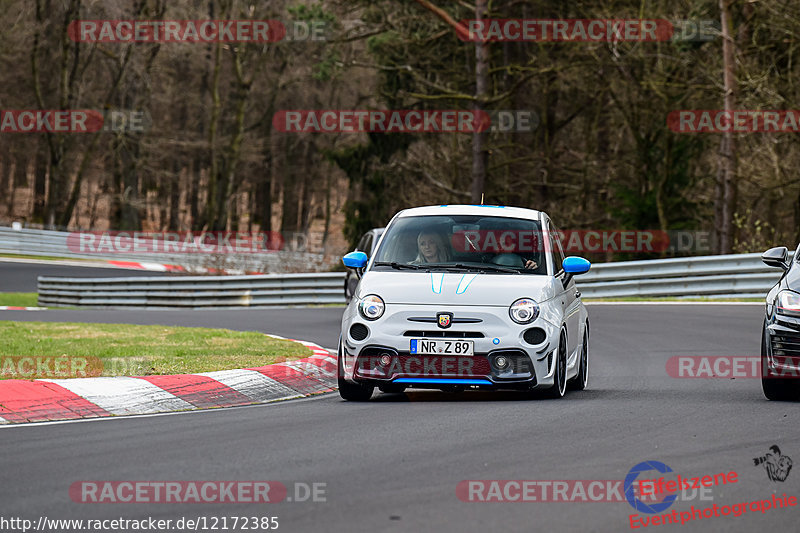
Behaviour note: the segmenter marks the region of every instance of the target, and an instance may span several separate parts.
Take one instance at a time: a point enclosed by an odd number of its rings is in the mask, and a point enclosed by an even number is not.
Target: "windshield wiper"
[[[459,271],[462,270],[484,272],[490,271],[520,274],[520,270],[508,267],[492,264],[470,265],[459,263],[454,264],[442,263],[425,263],[425,266],[440,269]]]
[[[379,261],[375,262],[373,266],[389,266],[396,270],[405,269],[418,270],[424,268],[426,268],[419,265],[405,263],[391,262]]]

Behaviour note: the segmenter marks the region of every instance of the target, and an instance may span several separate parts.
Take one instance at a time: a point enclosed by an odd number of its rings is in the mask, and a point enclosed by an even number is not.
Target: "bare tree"
[[[471,200],[474,204],[480,203],[484,192],[488,162],[488,152],[486,148],[486,144],[488,137],[488,130],[484,128],[477,128],[473,135],[472,154],[472,167]],[[488,43],[478,39],[475,43],[475,97],[473,101],[473,109],[477,118],[483,116],[488,98],[489,76],[489,58]],[[426,0],[416,0],[419,4],[433,13],[449,25],[454,28],[459,37],[466,39],[470,39],[470,32],[464,25],[456,21],[445,11]],[[488,7],[488,0],[475,0],[475,19],[480,20],[486,18]]]
[[[732,252],[734,227],[733,222],[737,201],[736,152],[733,128],[728,128],[722,135],[719,153],[719,164],[716,187],[715,210],[715,229],[718,237],[717,241],[718,253],[725,254]],[[732,8],[733,0],[719,0],[722,35],[722,47],[724,90],[724,108],[728,117],[732,117],[736,99],[735,50],[736,45],[733,35]]]

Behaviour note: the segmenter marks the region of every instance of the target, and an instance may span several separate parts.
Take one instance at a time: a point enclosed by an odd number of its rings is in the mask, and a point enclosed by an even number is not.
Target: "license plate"
[[[438,340],[422,339],[410,339],[410,353],[418,355],[455,355],[470,356],[474,355],[474,341],[454,340],[450,340],[442,339]]]

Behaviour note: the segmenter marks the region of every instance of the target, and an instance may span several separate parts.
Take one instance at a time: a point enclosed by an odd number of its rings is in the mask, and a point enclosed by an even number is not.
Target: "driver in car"
[[[423,231],[418,234],[417,240],[418,254],[412,263],[436,263],[447,262],[451,260],[450,248],[446,243],[444,239],[440,233]]]

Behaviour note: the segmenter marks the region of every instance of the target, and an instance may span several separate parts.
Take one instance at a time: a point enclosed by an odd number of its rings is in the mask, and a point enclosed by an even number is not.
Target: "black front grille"
[[[409,330],[402,334],[406,337],[440,338],[484,338],[484,334],[480,332],[470,332],[446,330]]]
[[[351,327],[349,331],[350,337],[357,341],[361,341],[365,339],[369,334],[368,328],[364,325],[359,323],[354,323]]]
[[[800,335],[781,333],[773,333],[771,337],[772,349],[772,353],[773,357],[780,366],[785,364],[796,365],[800,359]]]

